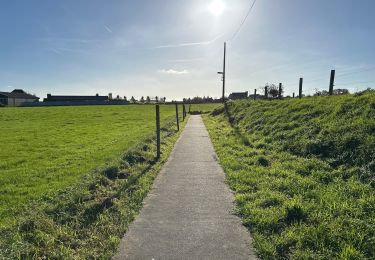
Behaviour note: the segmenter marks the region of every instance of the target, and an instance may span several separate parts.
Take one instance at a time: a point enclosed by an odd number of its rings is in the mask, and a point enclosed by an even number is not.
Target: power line
[[[236,36],[239,32],[247,19],[253,8],[257,0],[254,0],[247,13],[245,17],[240,25],[233,35],[228,41],[232,41]]]

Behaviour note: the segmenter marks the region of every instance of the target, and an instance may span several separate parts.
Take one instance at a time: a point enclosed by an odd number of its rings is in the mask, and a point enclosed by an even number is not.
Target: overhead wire
[[[257,0],[253,0],[253,1],[246,15],[237,29],[230,39],[227,41],[231,41],[234,40],[234,39],[240,31],[245,23],[247,19],[254,7]]]

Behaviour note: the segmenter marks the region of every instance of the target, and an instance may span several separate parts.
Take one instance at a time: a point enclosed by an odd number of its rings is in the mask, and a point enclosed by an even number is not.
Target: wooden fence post
[[[282,97],[282,83],[279,83],[279,90],[278,95],[280,100]]]
[[[265,98],[268,99],[268,88],[266,85],[265,90]]]
[[[160,108],[158,104],[156,106],[156,133],[157,149],[157,159],[161,158],[160,157]]]
[[[302,96],[302,92],[303,82],[303,78],[300,78],[299,83],[299,97],[301,100]]]
[[[293,98],[295,98],[295,93],[293,91]]]
[[[329,94],[330,96],[333,95],[333,91],[335,78],[335,70],[331,70],[330,82],[329,89]]]
[[[178,108],[178,104],[176,101],[175,105],[176,111],[176,117],[177,131],[179,131],[179,121]]]
[[[254,100],[256,100],[257,90],[256,88],[254,91]]]
[[[186,112],[185,103],[181,104],[183,105],[182,110],[183,108],[183,121],[184,121],[186,116]]]

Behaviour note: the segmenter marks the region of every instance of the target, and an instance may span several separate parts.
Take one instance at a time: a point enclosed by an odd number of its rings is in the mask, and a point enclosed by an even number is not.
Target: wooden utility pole
[[[283,98],[282,97],[282,83],[279,83],[279,93],[278,91],[279,99]]]
[[[156,106],[156,133],[157,149],[157,159],[161,158],[160,157],[160,109],[158,103]]]
[[[330,82],[329,89],[329,95],[333,95],[333,91],[335,78],[335,70],[331,70]]]
[[[299,98],[301,99],[302,98],[302,94],[303,82],[303,78],[300,78],[299,83]]]
[[[225,88],[226,72],[226,42],[224,42],[224,49],[223,66],[223,71],[219,72],[217,73],[221,75],[222,75],[222,102],[225,103]]]
[[[254,91],[254,100],[256,100],[257,90],[256,88]]]
[[[225,101],[225,89],[226,73],[226,42],[224,42],[224,52],[223,67],[223,87],[222,94],[223,104]]]

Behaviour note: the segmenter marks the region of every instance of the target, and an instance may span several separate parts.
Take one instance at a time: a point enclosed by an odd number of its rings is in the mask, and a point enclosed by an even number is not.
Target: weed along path
[[[225,174],[216,159],[216,155],[207,131],[200,116],[191,116],[168,161],[159,174],[152,189],[145,200],[144,206],[136,220],[132,223],[122,241],[118,252],[114,259],[210,259],[256,259],[251,243],[251,237],[247,230],[242,224],[240,218],[234,215],[233,195],[225,183]]]

